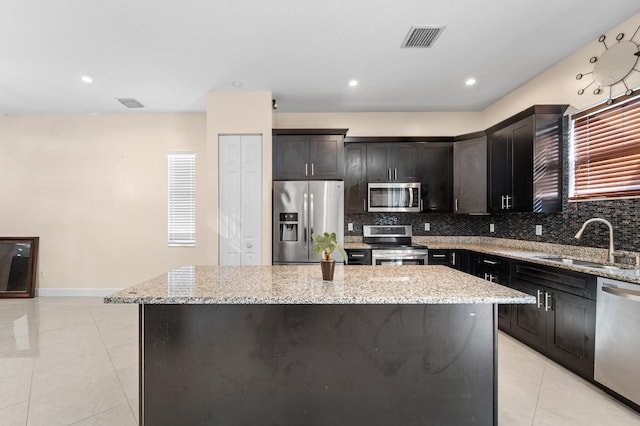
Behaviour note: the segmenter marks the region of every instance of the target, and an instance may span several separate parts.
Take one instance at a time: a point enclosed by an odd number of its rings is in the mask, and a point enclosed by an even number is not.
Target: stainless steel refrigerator
[[[311,249],[312,243],[311,235],[314,233],[335,232],[338,240],[342,245],[344,240],[344,181],[274,181],[273,202],[273,264],[302,263],[317,263],[322,258]],[[343,262],[343,258],[337,249],[332,256],[337,262]]]

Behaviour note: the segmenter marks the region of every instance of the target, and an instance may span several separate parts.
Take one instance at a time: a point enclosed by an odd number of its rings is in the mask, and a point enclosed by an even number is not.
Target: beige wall
[[[0,169],[2,173],[0,220],[0,236],[40,236],[39,277],[38,287],[45,289],[82,288],[86,289],[123,288],[181,265],[206,262],[208,241],[201,231],[204,227],[204,187],[197,186],[198,239],[196,248],[167,247],[167,152],[171,150],[191,150],[197,153],[197,179],[201,178],[205,164],[206,123],[204,114],[110,114],[106,115],[22,115],[0,116]]]
[[[478,112],[407,112],[403,113],[393,112],[377,112],[373,113],[274,113],[274,128],[349,128],[348,136],[452,136],[475,132],[482,128],[482,114]]]
[[[207,193],[213,195],[207,198],[206,217],[207,232],[215,236],[215,245],[212,249],[209,264],[218,263],[218,142],[218,136],[224,134],[262,134],[262,166],[263,172],[262,195],[262,244],[263,264],[271,264],[271,253],[272,167],[272,97],[271,92],[217,92],[208,94],[207,105]]]

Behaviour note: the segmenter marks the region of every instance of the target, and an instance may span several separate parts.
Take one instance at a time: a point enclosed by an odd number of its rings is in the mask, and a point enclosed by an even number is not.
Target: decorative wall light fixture
[[[599,56],[592,56],[589,61],[593,66],[592,72],[586,73],[580,73],[575,76],[578,81],[591,74],[592,81],[586,86],[578,91],[578,95],[582,95],[591,86],[595,84],[598,86],[592,91],[595,96],[601,94],[604,88],[609,87],[609,96],[606,104],[613,104],[613,86],[622,83],[626,90],[624,94],[628,96],[633,93],[633,89],[629,88],[625,80],[633,71],[640,72],[636,67],[640,54],[640,46],[633,40],[640,29],[640,25],[629,40],[624,40],[625,34],[621,33],[616,36],[616,43],[610,46],[607,45],[605,34],[599,37],[598,41],[604,45],[605,51]]]

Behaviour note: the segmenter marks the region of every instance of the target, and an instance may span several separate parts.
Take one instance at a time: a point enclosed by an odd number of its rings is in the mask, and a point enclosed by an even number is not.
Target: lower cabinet
[[[474,267],[473,260],[474,260],[473,253],[467,250],[457,249],[428,249],[428,265],[444,265],[468,273],[473,274]]]
[[[512,288],[511,281],[511,262],[504,258],[480,253],[476,253],[475,258],[475,275],[486,280]],[[512,305],[506,304],[499,304],[497,312],[499,329],[508,333],[511,329]]]
[[[567,368],[588,379],[593,381],[594,356],[595,350],[596,276],[561,269],[526,263],[518,263],[514,265],[512,284],[515,289],[535,296],[538,302],[533,305],[513,305],[510,334]]]
[[[371,249],[345,249],[346,254],[347,252],[348,261],[347,265],[371,265],[372,263],[371,253]]]

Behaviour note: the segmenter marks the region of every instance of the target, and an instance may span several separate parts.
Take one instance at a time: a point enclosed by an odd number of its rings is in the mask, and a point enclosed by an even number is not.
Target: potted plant
[[[318,255],[322,255],[321,266],[323,276],[323,280],[331,281],[333,278],[335,267],[335,261],[332,257],[332,253],[336,248],[339,250],[343,257],[345,265],[347,262],[347,255],[344,249],[338,241],[335,233],[324,232],[323,234],[312,234],[313,243],[312,248]]]

